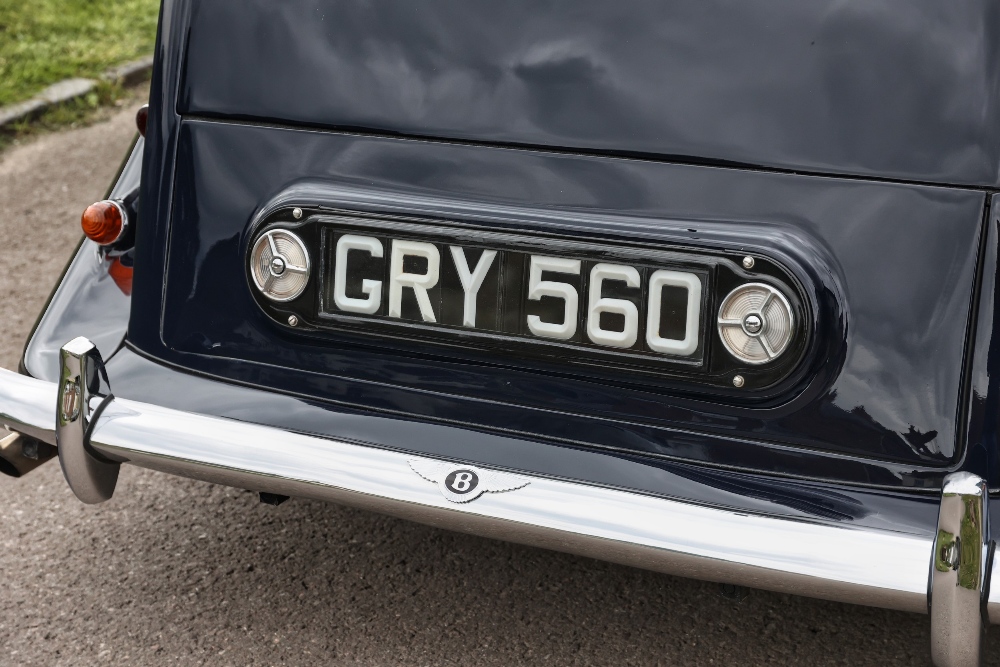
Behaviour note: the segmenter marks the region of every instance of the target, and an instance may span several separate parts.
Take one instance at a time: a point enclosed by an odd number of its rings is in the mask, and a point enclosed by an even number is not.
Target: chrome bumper
[[[473,502],[455,504],[413,469],[435,462],[408,454],[215,417],[177,411],[135,401],[88,394],[85,379],[96,352],[84,339],[75,339],[63,349],[60,385],[0,370],[0,423],[10,429],[59,446],[64,473],[73,490],[87,503],[110,498],[121,463],[231,486],[285,495],[333,501],[449,529],[563,551],[675,575],[919,613],[931,611],[935,661],[939,665],[977,664],[981,607],[993,622],[1000,622],[1000,590],[989,592],[990,557],[986,489],[972,474],[956,473],[946,482],[937,538],[760,516],[579,483],[521,474],[527,485],[505,493],[486,493]],[[967,531],[978,521],[979,533]],[[74,411],[74,399],[83,403]]]

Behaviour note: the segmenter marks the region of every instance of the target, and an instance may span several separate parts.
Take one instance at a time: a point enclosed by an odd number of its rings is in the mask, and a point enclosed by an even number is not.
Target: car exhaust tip
[[[11,433],[0,440],[0,473],[15,478],[22,477],[47,461],[55,457],[57,453],[57,448],[18,433]]]

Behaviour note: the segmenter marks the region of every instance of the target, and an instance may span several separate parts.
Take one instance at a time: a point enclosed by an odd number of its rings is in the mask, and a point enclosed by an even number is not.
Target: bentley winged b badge
[[[496,471],[484,470],[473,466],[417,459],[412,459],[407,462],[417,474],[428,481],[438,484],[440,491],[448,501],[459,503],[466,503],[476,499],[486,492],[496,493],[515,490],[527,486],[531,481],[519,476]]]

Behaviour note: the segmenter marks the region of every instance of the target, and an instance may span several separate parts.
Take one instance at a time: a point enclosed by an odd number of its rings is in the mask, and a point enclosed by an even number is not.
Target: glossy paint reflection
[[[179,177],[161,334],[149,340],[133,312],[133,339],[145,352],[203,371],[264,386],[403,413],[536,433],[569,441],[752,468],[769,464],[734,447],[706,444],[714,438],[746,438],[921,465],[942,464],[953,458],[963,361],[984,197],[976,192],[619,160],[380,139],[192,121],[184,125],[178,157]],[[816,372],[824,377],[807,385],[793,402],[765,409],[739,410],[551,374],[551,369],[506,363],[482,356],[443,356],[416,343],[401,346],[342,336],[335,345],[278,330],[256,307],[247,288],[232,289],[243,273],[243,247],[248,222],[263,204],[260,193],[276,193],[287,183],[320,176],[333,186],[372,191],[369,206],[415,206],[411,201],[427,196],[446,218],[438,199],[464,202],[463,221],[480,214],[491,226],[655,242],[712,242],[729,234],[729,243],[760,242],[773,249],[782,235],[823,248],[838,279],[828,290],[840,289],[848,319],[846,346],[829,346]],[[538,212],[517,218],[503,215],[503,204]],[[674,429],[704,432],[704,445]],[[818,338],[838,331],[826,322]],[[836,465],[812,472],[825,477]]]
[[[185,186],[175,189],[175,151],[182,136],[180,112],[394,132],[650,155],[697,163],[735,162],[895,178],[989,185],[997,181],[991,134],[1000,130],[961,109],[995,107],[996,88],[985,85],[995,49],[996,6],[973,2],[948,9],[921,3],[783,7],[761,12],[783,33],[775,36],[752,18],[708,20],[713,8],[652,7],[596,28],[620,11],[613,6],[536,7],[511,32],[508,6],[420,13],[385,6],[347,7],[336,26],[319,14],[304,20],[303,3],[251,4],[241,14],[222,6],[168,0],[162,7],[158,60],[153,75],[142,197],[145,225],[138,239],[129,338],[143,353],[237,381],[441,423],[473,416],[478,429],[519,428],[567,443],[615,447],[725,466],[879,485],[936,486],[962,429],[961,372],[983,195],[973,192],[721,170],[712,178],[692,177],[702,171],[644,161],[606,160],[292,131],[214,132],[183,148]],[[342,354],[297,337],[275,337],[266,323],[227,314],[251,305],[244,294],[230,292],[222,310],[197,300],[233,279],[219,264],[237,261],[243,229],[263,203],[300,177],[436,196],[448,194],[479,206],[529,202],[551,212],[622,211],[691,222],[692,237],[734,221],[778,230],[791,228],[821,242],[847,298],[849,323],[845,354],[826,360],[829,373],[775,419],[651,396],[560,380],[544,387],[551,412],[507,408],[501,401],[535,392],[539,378],[489,364],[422,362],[419,348],[406,354],[345,339]],[[577,83],[612,117],[607,97],[594,94],[594,71],[657,85],[631,85],[632,103],[661,99],[652,119],[636,105],[626,124],[594,125],[584,110],[564,109],[545,122],[542,98],[559,63],[567,63],[559,79]],[[194,228],[173,249],[202,268],[168,287],[173,303],[207,324],[200,337],[180,336],[190,353],[164,346],[165,327],[180,335],[183,325],[163,317],[169,223],[177,208]],[[799,44],[809,24],[841,39]],[[642,61],[650,48],[663,55],[661,82]],[[581,237],[636,233],[610,227],[572,230]],[[496,81],[499,97],[461,82],[468,69],[471,81]],[[233,38],[226,54],[210,36],[221,25]],[[363,23],[372,46],[367,59],[357,31],[337,32]],[[574,416],[580,404],[619,419]],[[585,36],[568,46],[546,49],[570,32]],[[960,58],[958,45],[983,44],[972,58]],[[476,21],[485,17],[504,39],[492,39]],[[799,113],[816,100],[817,86],[828,93],[812,113]],[[701,40],[718,29],[729,35],[726,43]],[[917,287],[952,298],[916,299]],[[977,100],[970,106],[940,103],[949,99]],[[275,37],[267,42],[247,37],[255,31]],[[387,58],[407,67],[372,66]],[[241,361],[246,350],[266,364]],[[655,239],[655,223],[641,232]]]
[[[434,137],[664,156],[675,158],[962,184],[1000,184],[1000,87],[996,85],[1000,50],[1000,8],[988,0],[942,3],[931,0],[871,0],[861,3],[764,1],[751,3],[570,0],[554,2],[467,3],[455,0],[437,0],[416,6],[389,2],[347,3],[323,6],[304,0],[197,3],[191,13],[189,36],[186,73],[178,99],[180,113],[256,119]]]
[[[997,301],[1000,290],[1000,274],[998,270],[998,257],[1000,253],[1000,196],[993,194],[985,231],[985,239],[981,268],[982,277],[974,345],[970,350],[968,412],[966,436],[966,454],[963,468],[985,479],[992,490],[1000,486],[1000,453],[998,447],[1000,432],[1000,312]]]

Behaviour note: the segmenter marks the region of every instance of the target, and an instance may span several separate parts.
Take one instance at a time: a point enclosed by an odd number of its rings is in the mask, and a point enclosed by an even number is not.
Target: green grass
[[[36,117],[15,122],[0,129],[0,154],[9,147],[35,136],[53,131],[82,127],[106,119],[120,107],[129,106],[136,109],[147,100],[148,84],[142,84],[126,89],[117,83],[100,81],[95,90],[87,95],[49,108]]]
[[[160,0],[0,0],[0,106],[22,101],[31,97],[47,86],[65,78],[76,77],[95,78],[108,68],[138,58],[153,51]]]

